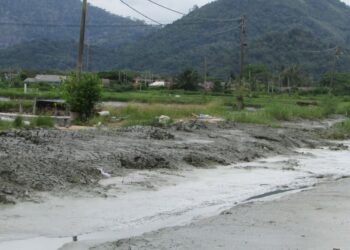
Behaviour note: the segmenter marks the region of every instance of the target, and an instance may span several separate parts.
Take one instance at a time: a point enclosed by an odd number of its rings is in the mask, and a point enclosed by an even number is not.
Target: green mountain
[[[9,47],[5,49],[0,49],[0,67],[7,69],[11,68],[14,69],[49,70],[53,69],[62,70],[71,70],[75,68],[77,60],[78,43],[74,40],[66,41],[54,41],[45,39],[41,39],[23,43]],[[91,70],[112,69],[112,64],[116,59],[114,55],[115,54],[114,49],[107,47],[102,47],[93,45],[91,46],[85,46],[84,66],[84,70]]]
[[[350,70],[350,25],[350,7],[338,0],[217,0],[193,11],[179,20],[161,29],[136,25],[141,23],[109,14],[102,10],[90,6],[88,24],[121,23],[130,27],[95,27],[88,30],[92,45],[86,52],[89,70],[105,70],[113,68],[126,68],[136,70],[151,70],[157,73],[175,73],[189,65],[203,72],[204,57],[206,58],[209,74],[224,77],[238,73],[239,63],[239,16],[246,15],[246,63],[259,63],[267,64],[271,70],[276,71],[285,65],[298,64],[309,73],[316,77],[333,67],[334,61],[335,47],[340,46],[343,50],[337,62],[337,70]],[[20,44],[0,50],[0,67],[33,68],[45,69],[50,68],[66,69],[75,66],[77,33],[77,28],[57,27],[24,27],[0,25],[1,33],[0,44]],[[79,23],[81,5],[79,0],[3,0],[4,4],[0,10],[0,21],[32,22],[41,20],[45,23],[60,23],[64,24]]]
[[[335,52],[328,49],[339,45],[346,51],[350,38],[350,7],[338,0],[218,0],[192,12],[180,20],[158,31],[143,39],[139,43],[132,45],[126,45],[117,52],[118,63],[114,66],[142,70],[153,70],[158,72],[173,73],[186,66],[191,66],[202,70],[204,58],[207,57],[209,72],[216,75],[227,76],[238,71],[239,49],[239,23],[229,19],[237,19],[242,15],[246,15],[247,55],[246,63],[267,63],[272,70],[288,64],[300,64],[316,75],[328,69],[330,59]],[[338,63],[344,70],[349,69],[350,65],[343,62],[349,62],[349,55],[344,55],[342,61]]]
[[[30,41],[46,39],[53,41],[63,41],[78,40],[79,36],[79,28],[82,4],[80,0],[2,0],[0,11],[0,48],[2,48]],[[114,48],[126,43],[130,44],[147,35],[154,31],[153,27],[146,25],[140,21],[136,21],[111,14],[101,9],[88,5],[87,23],[88,27],[86,33],[87,39],[91,44],[109,47],[113,46]]]

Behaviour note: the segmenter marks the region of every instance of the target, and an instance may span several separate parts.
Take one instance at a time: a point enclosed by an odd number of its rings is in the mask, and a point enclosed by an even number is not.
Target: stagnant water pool
[[[72,241],[72,236],[78,235],[79,240],[88,245],[92,245],[97,242],[101,242],[139,235],[143,233],[166,227],[186,224],[198,219],[218,214],[224,210],[246,201],[252,197],[263,197],[262,194],[277,193],[280,194],[269,198],[276,198],[282,195],[283,191],[296,191],[310,187],[319,182],[332,180],[345,176],[350,176],[350,155],[348,150],[338,151],[332,151],[328,149],[300,150],[298,155],[273,157],[250,163],[239,164],[211,169],[199,169],[168,175],[143,171],[137,172],[125,178],[112,178],[104,180],[102,184],[111,187],[108,198],[78,198],[68,197],[64,198],[48,197],[44,203],[37,204],[31,203],[24,203],[9,207],[0,207],[0,250],[55,250]],[[143,178],[151,178],[167,180],[167,184],[159,185],[152,188],[136,188],[130,184],[139,182]]]

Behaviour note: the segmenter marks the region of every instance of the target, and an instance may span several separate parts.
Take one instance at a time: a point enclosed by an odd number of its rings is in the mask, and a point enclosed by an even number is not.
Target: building
[[[24,83],[39,83],[56,84],[60,84],[65,80],[68,78],[66,76],[56,75],[36,75],[35,78],[28,78],[24,80]]]
[[[210,81],[205,81],[207,82],[201,83],[198,85],[201,87],[206,91],[209,91],[213,90],[214,86],[214,82]]]
[[[156,81],[150,84],[149,87],[165,87],[166,86],[166,82],[164,81],[158,80],[160,81]]]

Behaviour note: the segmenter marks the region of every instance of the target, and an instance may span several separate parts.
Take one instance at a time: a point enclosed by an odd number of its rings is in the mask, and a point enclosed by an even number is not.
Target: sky
[[[177,14],[161,8],[151,3],[146,0],[123,0],[133,7],[141,11],[161,23],[169,23],[181,17],[181,15]],[[134,12],[127,7],[118,0],[88,0],[89,3],[107,10],[107,11],[123,16],[127,16],[139,19],[144,20],[144,18],[138,14]],[[214,0],[153,0],[156,2],[184,13],[188,13],[191,8],[195,5],[202,6]]]
[[[123,0],[132,6],[146,14],[161,23],[170,23],[181,17],[180,15],[176,14],[164,9],[158,7],[151,3],[146,0]],[[134,12],[120,2],[120,0],[88,0],[89,3],[107,10],[107,11],[123,16],[130,17],[144,20],[144,18],[138,14]],[[214,0],[152,0],[158,3],[177,10],[183,12],[187,13],[195,5],[202,6]],[[342,0],[345,2],[350,5],[350,0]]]

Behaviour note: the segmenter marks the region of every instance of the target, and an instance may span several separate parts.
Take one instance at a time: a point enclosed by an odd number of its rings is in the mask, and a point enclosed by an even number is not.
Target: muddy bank
[[[328,143],[319,138],[318,134],[325,126],[322,122],[320,126],[310,126],[306,129],[301,129],[301,126],[287,126],[283,128],[273,128],[264,126],[229,123],[208,124],[200,122],[180,123],[168,128],[138,127],[110,130],[93,130],[73,131],[51,130],[25,130],[0,132],[0,203],[12,203],[23,200],[36,200],[37,192],[52,192],[69,190],[73,193],[74,189],[87,191],[92,190],[98,190],[99,186],[98,182],[107,176],[122,176],[135,169],[177,169],[199,167],[210,167],[218,165],[226,165],[242,161],[247,162],[270,155],[285,154],[296,148],[314,148]],[[104,191],[99,190],[100,195]]]
[[[203,220],[184,227],[170,228],[147,234],[143,236],[101,245],[90,249],[98,250],[161,249],[201,249],[205,250],[220,249],[239,249],[254,250],[259,249],[263,250],[280,249],[348,249],[350,242],[348,235],[350,228],[350,217],[349,213],[350,205],[350,179],[324,184],[314,189],[292,195],[275,201],[261,202],[253,202],[238,206],[221,214],[221,215]]]

